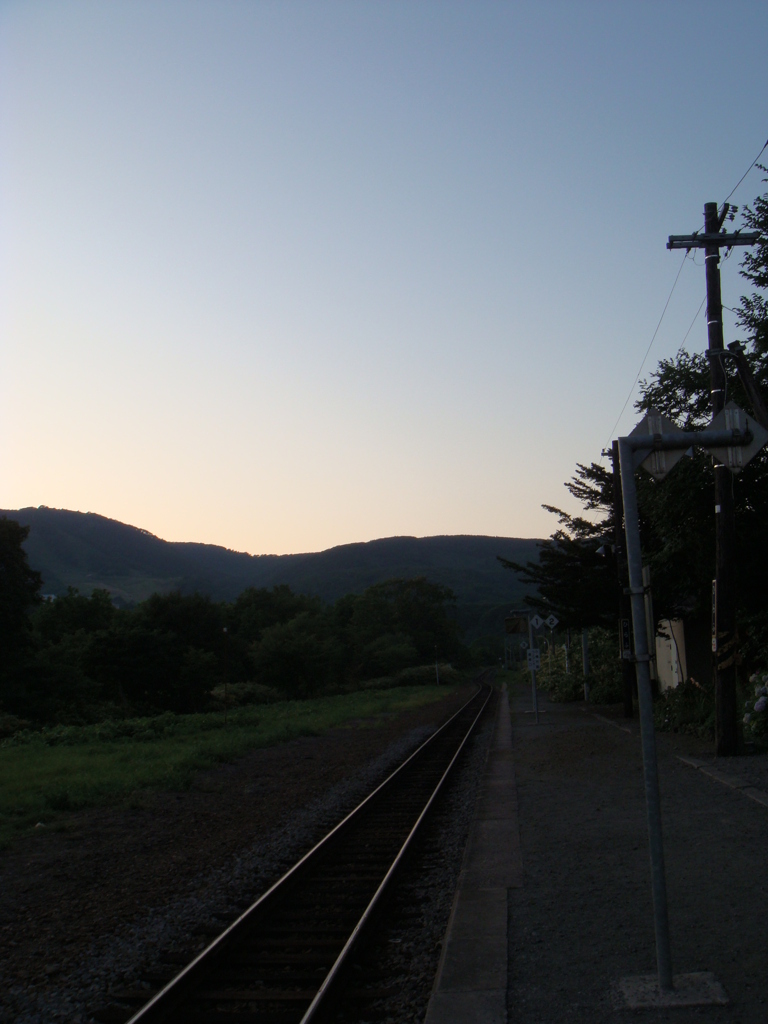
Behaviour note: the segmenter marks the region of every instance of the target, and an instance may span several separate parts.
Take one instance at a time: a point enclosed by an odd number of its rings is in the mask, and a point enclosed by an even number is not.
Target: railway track
[[[478,692],[354,810],[261,897],[218,935],[211,944],[180,972],[169,963],[145,977],[156,990],[139,988],[112,993],[116,1001],[96,1017],[107,1024],[308,1024],[326,1019],[340,1003],[378,998],[376,990],[354,991],[349,964],[368,938],[386,904],[391,885],[429,811],[490,698],[492,690],[484,676]]]

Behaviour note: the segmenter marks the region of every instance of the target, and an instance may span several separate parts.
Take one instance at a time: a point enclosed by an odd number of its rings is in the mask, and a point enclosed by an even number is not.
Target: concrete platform
[[[523,874],[518,819],[517,795],[512,754],[511,723],[508,695],[505,686],[500,696],[495,733],[489,753],[484,779],[466,849],[458,886],[442,949],[442,955],[424,1024],[505,1024],[507,1019],[508,925],[508,889],[522,887]]]
[[[739,790],[743,795],[756,802],[768,807],[768,791],[754,786],[748,777],[727,773],[713,766],[713,762],[687,756],[677,755],[677,760],[700,771],[705,775],[732,789]]]
[[[729,999],[723,987],[711,972],[695,972],[673,976],[674,988],[669,991],[659,990],[657,974],[620,979],[617,988],[618,999],[614,1002],[618,1008],[641,1009],[653,1009],[683,1007],[694,1007],[716,1005],[728,1005]]]

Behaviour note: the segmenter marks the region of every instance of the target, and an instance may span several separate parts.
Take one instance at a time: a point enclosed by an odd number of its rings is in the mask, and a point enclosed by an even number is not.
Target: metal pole
[[[659,990],[672,990],[673,984],[659,788],[646,626],[638,509],[631,446],[624,437],[618,441],[623,500],[631,609],[632,613],[645,789],[649,840]]]
[[[659,689],[656,659],[656,620],[653,608],[653,604],[651,584],[651,573],[650,566],[644,565],[642,571],[642,579],[644,590],[645,616],[647,635],[647,644],[649,656],[649,671],[653,696],[658,696]]]
[[[531,666],[532,689],[533,709],[537,725],[539,721],[539,716],[536,681],[536,670]],[[528,615],[528,626],[529,650],[533,651],[534,646],[533,641],[533,629],[530,615]]]
[[[624,516],[620,474],[618,442],[613,440],[611,450],[613,477],[613,497],[614,535],[617,575],[619,622],[620,634],[619,641],[621,650],[623,639],[621,632],[623,620],[630,619],[629,596],[624,592],[626,580],[625,544],[623,520]],[[633,703],[633,673],[630,661],[624,657],[622,652],[621,663],[624,712],[625,718],[632,718],[634,714]]]
[[[587,628],[582,628],[582,657],[583,665],[584,687],[584,698],[585,702],[589,702],[589,686],[588,679],[590,666],[589,665],[588,638],[588,632]]]
[[[726,465],[714,462],[716,545],[716,616],[718,634],[713,640],[713,669],[716,708],[715,743],[717,756],[736,755],[738,747],[738,718],[737,713],[734,563],[735,557],[735,514],[732,476]],[[724,349],[720,271],[720,251],[718,243],[705,248],[708,344],[710,363],[712,417],[716,416],[725,405],[726,375],[722,353]],[[717,235],[721,224],[717,203],[705,203],[705,233]]]

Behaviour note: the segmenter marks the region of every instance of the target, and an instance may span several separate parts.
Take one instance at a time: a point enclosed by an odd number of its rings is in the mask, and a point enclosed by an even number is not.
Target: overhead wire
[[[681,349],[685,343],[704,305],[706,300],[706,294],[701,302],[701,303],[680,345]]]
[[[641,376],[643,369],[661,325],[675,290],[688,254],[686,253],[683,258],[657,324],[643,358],[636,376],[628,393],[627,397],[617,418],[611,430],[609,439],[604,448],[608,448],[614,432],[632,396],[635,387]]]
[[[757,163],[765,150],[768,146],[768,139],[766,141],[757,155],[734,187],[725,199],[724,202],[728,202],[750,172]]]

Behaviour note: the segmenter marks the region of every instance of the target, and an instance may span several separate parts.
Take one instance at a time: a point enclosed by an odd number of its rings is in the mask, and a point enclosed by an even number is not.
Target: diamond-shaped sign
[[[684,450],[651,451],[647,456],[641,450],[635,453],[635,465],[639,464],[657,480],[662,480],[685,454]],[[657,409],[651,409],[634,429],[629,436],[636,436],[646,434],[665,434],[682,433],[681,428],[673,421],[659,413]]]
[[[530,620],[532,627],[538,630],[545,623],[538,614],[533,615]]]
[[[520,642],[520,646],[523,650],[528,648],[528,643],[527,641],[524,641]]]
[[[738,474],[768,441],[768,432],[733,402],[729,402],[711,422],[709,429],[716,430],[739,430],[743,432],[748,429],[753,436],[753,440],[748,445],[708,449],[712,454],[734,474]]]
[[[549,629],[553,630],[559,621],[552,613],[545,621]]]

